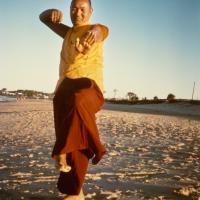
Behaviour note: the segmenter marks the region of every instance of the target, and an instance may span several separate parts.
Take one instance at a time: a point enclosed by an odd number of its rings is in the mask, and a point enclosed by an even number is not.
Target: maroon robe
[[[89,159],[96,155],[103,155],[105,152],[105,147],[101,143],[95,119],[95,113],[99,111],[104,102],[103,96],[100,90],[94,81],[90,79],[86,78],[73,79],[65,78],[59,87],[56,92],[53,100],[54,114],[54,120],[56,137],[56,141],[53,150],[52,155],[53,159],[56,155],[66,153],[67,155],[67,163],[73,168],[69,173],[65,173],[61,172],[58,181],[58,189],[63,193],[70,195],[78,195],[82,187],[87,170]]]

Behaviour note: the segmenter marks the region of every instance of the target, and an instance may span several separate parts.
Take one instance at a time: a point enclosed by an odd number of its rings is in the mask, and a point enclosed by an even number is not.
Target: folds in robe
[[[78,150],[87,150],[90,159],[94,154],[101,154],[106,151],[100,140],[99,134],[96,123],[95,113],[99,111],[104,102],[103,96],[100,90],[96,84],[93,80],[87,78],[83,78],[73,79],[65,78],[59,87],[55,95],[53,100],[54,110],[54,120],[56,136],[56,141],[53,149],[52,156],[53,157],[56,155],[63,153],[69,153]]]

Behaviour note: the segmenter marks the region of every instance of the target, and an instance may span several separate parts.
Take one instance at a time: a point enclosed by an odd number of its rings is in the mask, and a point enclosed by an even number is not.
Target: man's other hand
[[[41,21],[44,22],[60,23],[62,22],[63,18],[63,14],[60,10],[56,9],[49,9],[47,10],[46,10],[39,15],[41,16],[39,16]]]

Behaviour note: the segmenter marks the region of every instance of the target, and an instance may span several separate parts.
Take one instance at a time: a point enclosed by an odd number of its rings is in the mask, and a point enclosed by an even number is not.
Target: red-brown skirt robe
[[[65,173],[61,172],[57,184],[59,191],[65,194],[72,195],[78,195],[82,187],[87,170],[89,159],[96,155],[101,155],[105,153],[105,148],[100,141],[98,130],[96,124],[95,117],[95,113],[99,111],[104,102],[104,99],[102,93],[94,81],[90,79],[86,78],[73,79],[65,78],[57,90],[53,99],[54,117],[54,121],[56,137],[56,141],[53,149],[52,156],[53,157],[59,154],[67,153],[67,160],[68,164],[73,168],[69,173]]]

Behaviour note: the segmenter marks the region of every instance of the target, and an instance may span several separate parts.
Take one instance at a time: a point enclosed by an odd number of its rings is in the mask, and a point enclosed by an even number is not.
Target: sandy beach
[[[170,104],[126,106],[122,105],[105,104],[103,109],[97,115],[97,122],[102,140],[106,147],[107,153],[102,161],[96,167],[90,164],[84,186],[85,199],[98,200],[114,199],[119,200],[142,200],[146,199],[151,200],[200,200],[200,106],[194,105],[176,105]],[[1,148],[0,155],[0,200],[16,200],[20,199],[29,200],[61,200],[63,196],[56,190],[56,184],[58,173],[55,169],[54,162],[51,158],[51,152],[55,140],[54,131],[52,104],[51,100],[25,100],[17,102],[0,102],[0,132],[1,136],[0,143]]]

